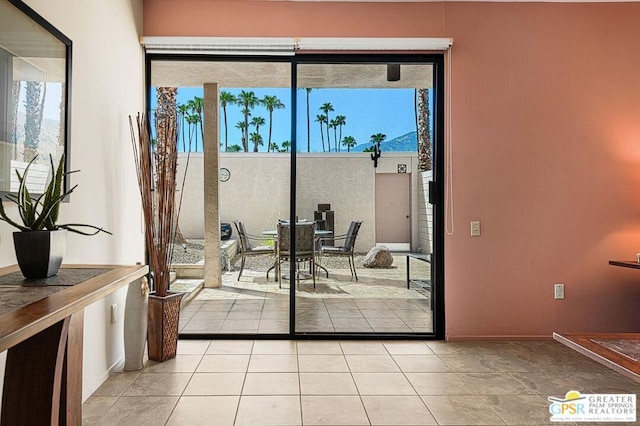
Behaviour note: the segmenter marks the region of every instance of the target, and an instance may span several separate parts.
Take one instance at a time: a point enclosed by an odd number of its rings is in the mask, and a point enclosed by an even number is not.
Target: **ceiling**
[[[156,87],[200,87],[205,83],[217,83],[222,87],[228,88],[291,87],[291,64],[287,62],[246,62],[224,61],[153,61],[151,69],[151,86]],[[387,82],[387,64],[299,64],[297,71],[297,86],[303,88],[430,88],[432,84],[432,66],[428,64],[400,64],[400,81]]]

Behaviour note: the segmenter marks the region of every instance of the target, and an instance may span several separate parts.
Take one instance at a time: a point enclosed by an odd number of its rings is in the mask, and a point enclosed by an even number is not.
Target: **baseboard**
[[[92,383],[87,386],[88,387],[83,386],[83,391],[82,400],[83,404],[90,396],[94,394],[101,385],[108,380],[112,372],[122,371],[124,364],[124,356],[115,362],[106,372],[101,375]]]
[[[546,334],[542,335],[447,335],[445,339],[447,341],[453,342],[472,341],[495,341],[538,340],[553,340],[553,336],[551,334],[547,335]]]

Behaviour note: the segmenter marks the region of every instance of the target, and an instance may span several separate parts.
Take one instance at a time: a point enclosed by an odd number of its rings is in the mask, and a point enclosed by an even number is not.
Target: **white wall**
[[[340,234],[346,233],[351,220],[365,220],[357,238],[356,251],[365,252],[375,245],[375,173],[396,173],[398,164],[406,164],[412,179],[412,195],[417,193],[417,169],[417,156],[397,153],[384,153],[375,169],[368,153],[330,154],[316,154],[300,153],[297,158],[297,217],[312,220],[318,204],[330,204],[335,213],[335,231]],[[230,169],[231,179],[219,184],[220,222],[244,221],[250,234],[259,234],[261,230],[274,229],[278,218],[289,218],[289,194],[290,154],[260,153],[220,153],[220,166]],[[191,154],[183,198],[183,205],[180,217],[180,227],[186,238],[203,238],[203,157],[201,153]],[[414,247],[418,245],[418,197],[412,197],[412,216],[415,223],[412,227],[412,239]],[[183,172],[186,160],[182,155],[179,160],[179,177]]]
[[[65,263],[129,264],[144,260],[143,239],[139,195],[136,180],[127,117],[144,109],[144,67],[143,52],[139,44],[139,37],[142,33],[142,0],[121,0],[99,1],[71,0],[60,1],[42,0],[26,0],[27,4],[73,41],[72,96],[70,107],[72,112],[70,157],[72,168],[82,170],[72,175],[71,183],[79,185],[69,202],[61,207],[61,223],[87,223],[102,226],[113,232],[113,236],[103,235],[88,237],[69,234]],[[107,377],[109,369],[123,359],[122,327],[126,288],[85,309],[83,394],[86,399]],[[15,263],[11,233],[13,229],[0,222],[0,265],[4,266]],[[118,303],[120,314],[119,322],[112,326],[109,320],[109,305]]]

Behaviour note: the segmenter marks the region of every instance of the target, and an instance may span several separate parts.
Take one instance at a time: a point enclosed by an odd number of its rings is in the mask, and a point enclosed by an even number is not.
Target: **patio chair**
[[[324,240],[328,240],[337,241],[344,240],[344,244],[339,246],[320,246],[318,256],[318,265],[322,266],[322,258],[326,256],[330,257],[334,256],[338,257],[348,257],[351,274],[357,282],[358,280],[355,266],[354,253],[354,249],[357,235],[363,221],[352,221],[346,234],[319,238],[320,244]]]
[[[300,279],[300,262],[310,262],[310,273],[313,280],[314,289],[316,285],[316,279],[315,274],[316,270],[315,255],[316,257],[315,246],[315,225],[312,221],[308,223],[299,223],[295,225],[296,239],[295,259],[296,265],[296,280],[299,285]],[[283,262],[291,261],[292,255],[290,248],[290,233],[291,226],[287,223],[278,223],[277,242],[277,270],[279,281],[279,287],[281,287],[282,279],[282,268],[281,266]]]
[[[275,251],[272,246],[264,245],[255,245],[251,242],[256,242],[265,243],[272,240],[269,238],[264,237],[248,234],[242,221],[233,221],[238,234],[238,239],[240,244],[241,264],[238,279],[240,279],[242,275],[246,260],[248,257],[262,255],[274,255]]]

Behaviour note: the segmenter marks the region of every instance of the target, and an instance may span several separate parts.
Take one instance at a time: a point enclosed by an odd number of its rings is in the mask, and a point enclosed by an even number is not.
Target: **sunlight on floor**
[[[433,320],[430,288],[413,284],[407,289],[405,258],[401,255],[395,255],[394,267],[387,269],[358,269],[359,281],[352,279],[349,269],[330,269],[328,278],[322,272],[318,278],[314,289],[311,279],[302,280],[296,286],[296,330],[300,332],[348,332],[433,333]],[[246,269],[238,282],[238,271],[223,274],[223,286],[219,288],[203,288],[181,312],[180,333],[289,333],[289,281],[284,279],[281,286],[273,280],[273,272],[267,282],[266,272]],[[411,275],[429,277],[429,264],[417,261]]]

